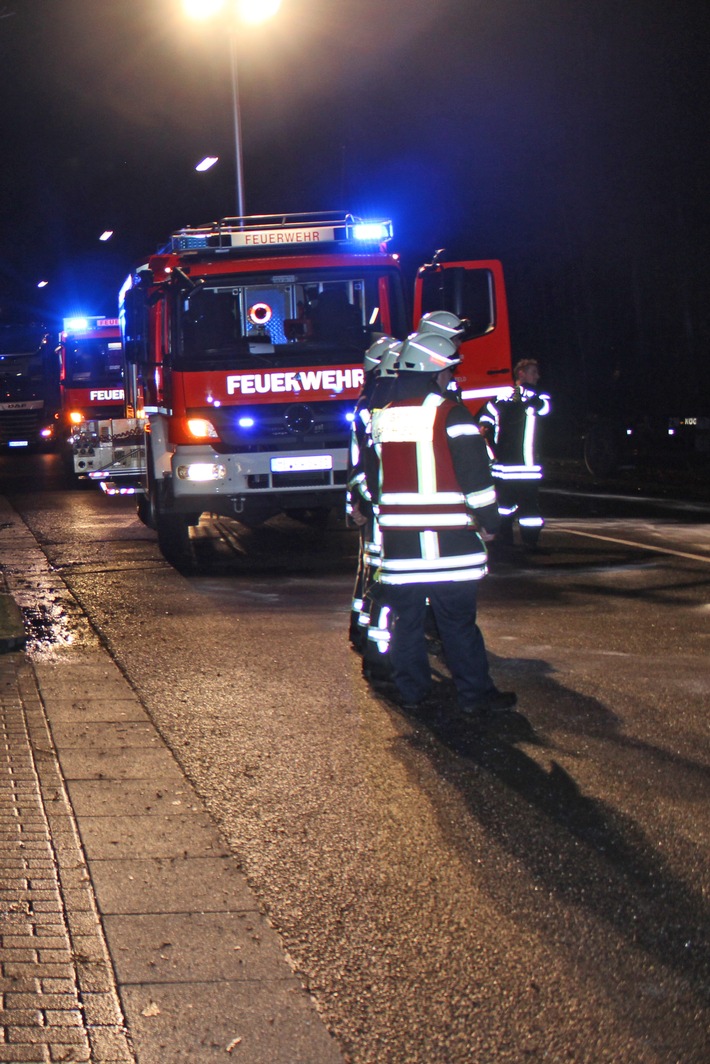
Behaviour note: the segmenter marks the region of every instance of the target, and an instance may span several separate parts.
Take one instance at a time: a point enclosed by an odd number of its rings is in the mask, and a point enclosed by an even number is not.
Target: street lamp
[[[242,218],[245,214],[241,116],[237,58],[236,27],[239,22],[250,25],[255,25],[267,20],[276,14],[281,4],[281,0],[183,0],[184,11],[190,18],[201,21],[207,21],[230,7],[234,17],[228,21],[233,114],[235,149],[236,189],[237,215]]]

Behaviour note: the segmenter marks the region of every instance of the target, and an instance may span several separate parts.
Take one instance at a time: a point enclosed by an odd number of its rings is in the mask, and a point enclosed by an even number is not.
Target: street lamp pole
[[[244,184],[241,113],[239,90],[236,34],[234,30],[230,30],[229,37],[234,131],[235,151],[235,168],[237,216],[241,218],[245,215]]]
[[[237,215],[242,218],[245,213],[244,180],[242,144],[242,129],[238,69],[236,21],[237,17],[243,23],[254,25],[269,19],[278,11],[282,0],[235,0],[228,32],[229,41],[235,150],[236,192]],[[225,0],[182,0],[186,14],[193,19],[208,20],[221,12],[225,5]]]

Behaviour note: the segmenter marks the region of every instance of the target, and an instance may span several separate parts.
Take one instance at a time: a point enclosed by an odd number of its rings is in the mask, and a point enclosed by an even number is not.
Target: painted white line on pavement
[[[710,505],[705,503],[689,502],[682,500],[665,499],[649,496],[627,495],[616,493],[610,493],[594,492],[570,489],[541,487],[541,493],[570,497],[599,500],[608,500],[618,502],[653,504],[661,508],[669,510],[679,510],[683,512],[705,513],[710,511]]]
[[[652,552],[663,553],[710,564],[710,556],[684,552],[661,546],[654,546],[607,536],[572,529],[567,527],[554,524],[548,521],[545,528],[549,531],[558,531],[611,543],[634,547]]]

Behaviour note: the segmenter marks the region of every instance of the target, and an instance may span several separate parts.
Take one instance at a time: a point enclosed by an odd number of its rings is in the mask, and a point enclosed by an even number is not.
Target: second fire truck
[[[61,400],[61,438],[67,467],[78,476],[87,476],[101,465],[87,425],[100,419],[123,418],[125,397],[123,374],[122,344],[118,318],[98,317],[65,317],[59,343]]]
[[[156,531],[163,555],[182,568],[191,562],[190,530],[205,512],[255,524],[281,512],[301,515],[343,504],[353,408],[364,382],[363,354],[379,333],[404,338],[414,326],[398,257],[387,249],[393,232],[390,221],[365,221],[345,212],[233,218],[173,233],[168,244],[129,277],[120,295],[120,316],[126,363],[126,413],[141,427],[144,462],[138,515]],[[449,309],[472,322],[459,378],[465,400],[475,408],[511,382],[508,317],[501,266],[497,261],[434,263],[421,268],[414,287],[414,321],[431,309]],[[120,476],[122,463],[113,460],[110,467]]]

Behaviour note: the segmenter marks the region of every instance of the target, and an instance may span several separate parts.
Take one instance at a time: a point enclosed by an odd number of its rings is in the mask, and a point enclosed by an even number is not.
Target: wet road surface
[[[130,502],[62,487],[51,459],[35,466],[30,480],[11,472],[4,488],[65,583],[66,593],[50,595],[27,573],[27,610],[35,634],[31,654],[51,654],[54,640],[101,640],[115,656],[210,810],[341,1045],[356,1064],[511,1061],[704,1062],[708,1057],[708,912],[709,867],[710,515],[595,503],[560,496],[550,503],[545,555],[503,558],[481,590],[481,620],[498,686],[518,690],[521,711],[496,733],[472,733],[448,711],[449,690],[443,665],[439,701],[424,721],[402,715],[388,697],[366,686],[345,635],[356,544],[337,523],[320,533],[288,521],[254,532],[202,522],[200,549],[206,571],[186,580],[162,561],[153,534],[136,522]]]

